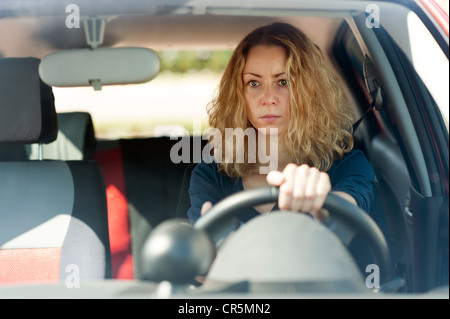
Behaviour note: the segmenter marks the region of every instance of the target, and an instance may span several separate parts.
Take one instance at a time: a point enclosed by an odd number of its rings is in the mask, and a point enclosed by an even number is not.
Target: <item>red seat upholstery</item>
[[[105,180],[107,198],[110,241],[112,264],[112,277],[116,279],[134,279],[133,264],[133,258],[131,250],[131,244],[130,227],[128,211],[128,206],[123,168],[122,154],[120,148],[113,148],[96,153],[94,159],[99,162],[102,168]]]

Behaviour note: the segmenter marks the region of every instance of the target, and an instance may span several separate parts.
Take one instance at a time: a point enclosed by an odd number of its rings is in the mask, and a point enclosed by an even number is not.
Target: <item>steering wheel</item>
[[[323,208],[329,211],[329,217],[322,222],[343,241],[346,247],[355,236],[360,235],[367,240],[374,254],[375,261],[379,267],[382,281],[388,280],[391,276],[390,271],[391,263],[389,249],[385,238],[382,232],[378,226],[369,215],[359,208],[346,200],[332,193],[329,193],[324,203]],[[207,214],[201,216],[194,225],[195,228],[202,230],[209,234],[217,247],[225,237],[238,228],[236,214],[243,209],[266,203],[276,202],[278,199],[279,191],[278,187],[270,186],[241,191],[224,199],[212,207]]]

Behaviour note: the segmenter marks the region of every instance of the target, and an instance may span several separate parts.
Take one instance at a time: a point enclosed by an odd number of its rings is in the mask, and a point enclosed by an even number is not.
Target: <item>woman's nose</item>
[[[263,91],[261,103],[263,105],[275,105],[277,100],[276,95],[276,93],[273,87],[271,86],[266,86]]]

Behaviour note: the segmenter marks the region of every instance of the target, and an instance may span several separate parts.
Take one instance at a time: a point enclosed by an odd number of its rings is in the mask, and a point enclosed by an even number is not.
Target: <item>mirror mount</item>
[[[86,41],[92,50],[94,50],[103,44],[105,29],[106,23],[117,17],[115,16],[89,16],[87,17],[82,17],[81,19],[83,22],[85,30]]]
[[[102,87],[102,83],[101,80],[97,79],[93,80],[91,80],[90,79],[89,84],[92,86],[95,91],[101,91]]]

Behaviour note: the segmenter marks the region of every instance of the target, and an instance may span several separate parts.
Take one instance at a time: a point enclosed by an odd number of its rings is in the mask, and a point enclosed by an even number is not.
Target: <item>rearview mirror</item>
[[[133,84],[148,82],[154,78],[158,73],[160,69],[160,62],[158,54],[154,51],[146,48],[130,47],[124,48],[98,48],[94,50],[88,49],[81,49],[64,51],[51,53],[42,59],[39,68],[39,74],[41,78],[47,85],[61,87],[93,86],[95,90],[101,90],[102,85]]]

